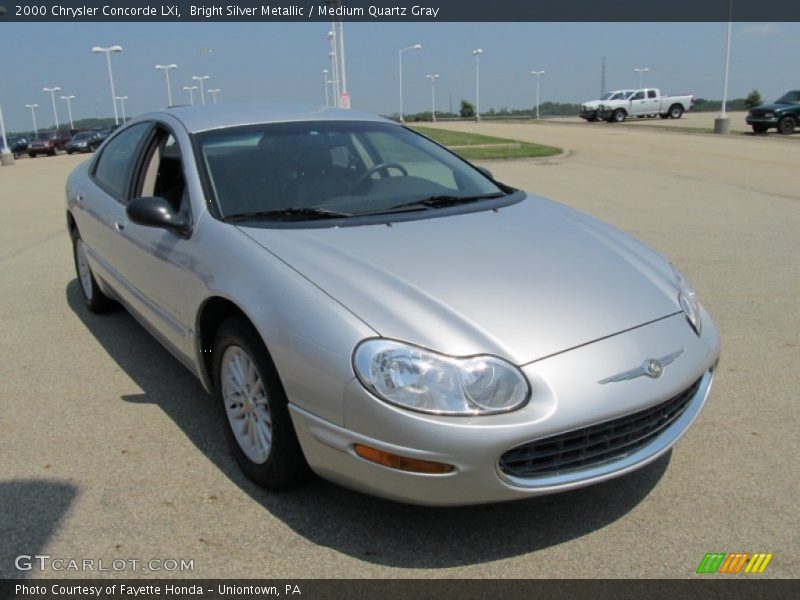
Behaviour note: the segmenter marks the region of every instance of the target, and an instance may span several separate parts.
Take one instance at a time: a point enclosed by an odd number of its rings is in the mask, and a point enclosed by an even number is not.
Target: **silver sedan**
[[[215,395],[231,450],[248,477],[273,490],[297,484],[312,472],[349,487],[407,503],[454,505],[504,501],[569,490],[615,477],[646,465],[671,448],[695,420],[708,397],[719,353],[716,327],[684,277],[668,260],[623,232],[565,206],[506,185],[423,136],[387,120],[357,112],[296,107],[223,105],[173,108],[137,118],[113,133],[93,159],[78,166],[67,181],[67,220],[82,297],[89,310],[99,312],[121,303]]]

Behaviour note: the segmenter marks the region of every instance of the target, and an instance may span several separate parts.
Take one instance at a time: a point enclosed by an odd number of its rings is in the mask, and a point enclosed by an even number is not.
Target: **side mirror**
[[[480,166],[474,165],[477,170],[490,179],[494,181],[494,177],[492,173],[487,168]]]
[[[144,226],[161,228],[169,230],[184,236],[188,234],[188,224],[185,218],[176,212],[170,203],[162,197],[141,197],[133,200],[127,205],[126,213],[129,219],[134,223]]]

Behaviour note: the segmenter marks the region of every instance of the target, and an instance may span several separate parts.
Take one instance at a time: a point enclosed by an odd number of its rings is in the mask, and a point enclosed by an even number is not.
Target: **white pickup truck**
[[[598,109],[604,102],[611,101],[622,100],[626,99],[633,94],[635,90],[617,90],[613,91],[607,92],[598,100],[587,101],[581,104],[580,117],[588,121],[594,121],[598,120],[597,115]]]
[[[659,89],[651,88],[644,88],[636,91],[625,99],[603,101],[597,112],[597,118],[612,122],[621,122],[632,116],[641,117],[657,115],[664,119],[668,118],[679,119],[684,113],[690,109],[693,103],[693,95],[669,96],[662,96]]]

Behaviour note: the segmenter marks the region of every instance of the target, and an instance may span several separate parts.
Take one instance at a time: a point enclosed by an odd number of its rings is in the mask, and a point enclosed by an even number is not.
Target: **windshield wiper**
[[[394,210],[414,207],[437,208],[444,208],[473,202],[481,200],[499,198],[505,196],[505,193],[497,193],[469,196],[441,195],[435,195],[422,199],[394,206],[387,210]]]
[[[298,218],[302,220],[344,218],[354,216],[350,213],[338,212],[323,208],[315,207],[287,207],[287,208],[271,210],[244,212],[226,216],[222,219],[227,222],[236,221],[261,219],[270,220],[280,220]]]

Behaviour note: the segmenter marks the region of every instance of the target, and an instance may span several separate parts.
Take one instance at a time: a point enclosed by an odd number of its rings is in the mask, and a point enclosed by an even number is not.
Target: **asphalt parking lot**
[[[798,389],[800,356],[800,189],[797,182],[800,144],[774,135],[720,137],[589,124],[585,126],[458,123],[447,127],[565,147],[567,155],[548,159],[486,163],[498,179],[584,210],[629,231],[669,256],[686,273],[718,324],[723,356],[710,402],[694,427],[670,454],[643,470],[620,479],[567,494],[502,505],[452,509],[418,508],[367,497],[319,480],[285,494],[268,493],[243,478],[228,452],[213,402],[195,379],[125,312],[92,315],[81,306],[64,219],[63,188],[66,174],[86,156],[20,159],[14,167],[0,167],[0,313],[3,317],[0,375],[0,577],[86,575],[51,571],[22,573],[14,568],[14,556],[37,553],[76,559],[193,559],[191,573],[123,571],[124,576],[295,577],[691,577],[706,552],[774,552],[774,557],[763,577],[800,576]]]

